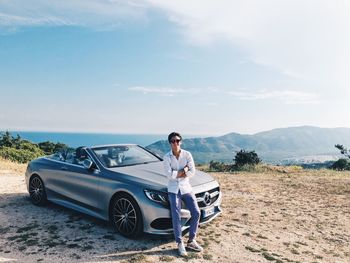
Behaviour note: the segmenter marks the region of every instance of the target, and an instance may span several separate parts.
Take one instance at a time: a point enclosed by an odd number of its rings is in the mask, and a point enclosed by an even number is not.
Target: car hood
[[[143,164],[130,166],[120,167],[109,168],[110,171],[121,173],[130,176],[135,177],[147,181],[152,184],[167,187],[168,183],[168,179],[165,174],[164,169],[163,162],[155,162],[153,163]],[[195,175],[190,178],[190,183],[193,187],[207,183],[215,180],[208,174],[198,170],[196,170]]]

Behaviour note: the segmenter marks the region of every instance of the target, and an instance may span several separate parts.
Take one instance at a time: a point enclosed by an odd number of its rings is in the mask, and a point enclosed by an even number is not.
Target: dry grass
[[[9,174],[24,175],[27,165],[28,164],[21,164],[17,163],[4,159],[0,157],[0,175],[5,174]]]
[[[292,166],[280,166],[261,163],[262,164],[254,165],[256,166],[251,166],[243,167],[239,170],[231,172],[229,173],[242,173],[246,172],[253,173],[276,173],[274,172],[281,173],[301,173],[305,171],[301,166],[294,165]],[[205,172],[216,172],[209,169],[209,165],[205,164],[207,165],[197,165],[196,168]]]
[[[147,236],[134,240],[124,238],[117,234],[104,222],[52,204],[45,207],[35,207],[29,201],[23,176],[26,165],[16,164],[0,159],[0,223],[0,257],[0,262],[8,258],[26,262],[50,261],[55,262],[181,262],[245,262],[331,262],[348,263],[350,256],[350,202],[350,172],[338,172],[330,170],[303,170],[299,167],[261,166],[255,172],[211,173],[219,182],[223,195],[222,205],[223,213],[210,223],[201,226],[198,233],[197,240],[205,249],[203,253],[190,253],[188,258],[178,258],[176,250],[176,245],[172,237]]]
[[[247,252],[251,254],[245,262],[260,262],[257,256],[262,257],[269,261],[284,262],[349,262],[350,248],[350,231],[348,227],[350,223],[350,172],[340,172],[329,170],[300,170],[299,168],[278,167],[265,171],[254,173],[245,172],[235,173],[217,173],[213,174],[219,182],[224,193],[223,206],[225,214],[221,218],[216,230],[228,234],[219,239],[223,248],[230,239],[226,236],[236,237],[232,242],[239,247],[244,246]]]

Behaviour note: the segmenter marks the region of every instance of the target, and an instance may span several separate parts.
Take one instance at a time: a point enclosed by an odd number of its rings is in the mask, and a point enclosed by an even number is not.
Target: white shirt
[[[176,157],[171,151],[166,154],[163,158],[163,162],[166,176],[169,178],[168,185],[168,192],[177,194],[179,190],[183,194],[189,193],[193,190],[189,182],[189,178],[195,174],[195,165],[191,153],[182,149],[181,148],[180,154],[178,160]],[[189,169],[186,173],[186,176],[181,178],[177,178],[177,174],[179,170],[184,170],[182,169],[187,165]]]

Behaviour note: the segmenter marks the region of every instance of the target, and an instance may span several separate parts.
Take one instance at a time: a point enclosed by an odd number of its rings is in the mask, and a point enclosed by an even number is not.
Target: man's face
[[[180,150],[181,142],[182,144],[181,140],[182,141],[180,137],[176,136],[175,136],[171,138],[170,142],[172,150],[172,151],[176,152]]]

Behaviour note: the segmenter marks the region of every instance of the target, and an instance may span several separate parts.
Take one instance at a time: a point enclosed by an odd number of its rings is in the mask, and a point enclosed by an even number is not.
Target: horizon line
[[[24,130],[18,129],[6,129],[0,128],[0,133],[8,131],[12,133],[17,132],[25,132],[48,133],[54,133],[77,134],[95,134],[118,135],[134,135],[151,136],[155,136],[159,135],[163,136],[169,134],[165,132],[163,133],[148,133],[126,132],[101,131],[86,131],[77,130],[73,131],[65,130],[42,130],[22,129]],[[280,129],[299,128],[308,127],[312,128],[331,129],[350,129],[350,127],[341,126],[333,127],[324,127],[312,125],[298,125],[296,126],[292,126],[278,127],[265,130],[258,131],[253,133],[242,133],[233,131],[229,132],[212,134],[205,134],[185,133],[181,132],[181,134],[185,135],[186,137],[190,136],[211,137],[218,137],[227,135],[233,133],[244,135],[255,135],[259,133],[268,132],[274,130]]]

